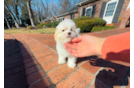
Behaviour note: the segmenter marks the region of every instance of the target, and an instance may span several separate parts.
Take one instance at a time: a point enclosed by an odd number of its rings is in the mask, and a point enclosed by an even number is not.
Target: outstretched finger
[[[64,46],[74,49],[77,49],[77,44],[74,44],[64,43]]]
[[[76,43],[82,41],[82,37],[79,37],[75,38],[71,41]]]
[[[66,47],[65,48],[68,52],[70,54],[73,56],[78,57],[82,57],[80,53],[76,50]]]

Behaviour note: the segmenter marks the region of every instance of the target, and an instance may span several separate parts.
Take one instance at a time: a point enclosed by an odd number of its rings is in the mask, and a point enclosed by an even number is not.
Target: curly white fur
[[[56,42],[56,48],[59,56],[58,61],[59,64],[63,64],[66,63],[66,58],[68,58],[68,65],[70,68],[74,68],[76,65],[76,63],[77,57],[75,57],[69,54],[65,48],[64,47],[63,43],[65,43],[69,42],[73,39],[81,35],[79,35],[80,29],[81,28],[76,28],[76,26],[74,22],[75,21],[73,21],[70,19],[66,19],[64,20],[58,24],[57,28],[56,26],[55,37],[54,35]]]

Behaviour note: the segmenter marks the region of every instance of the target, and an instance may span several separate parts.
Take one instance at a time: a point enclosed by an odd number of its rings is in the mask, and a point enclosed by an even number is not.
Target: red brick
[[[39,65],[34,65],[36,66],[33,66],[29,68],[28,68],[25,70],[26,74],[27,75],[28,75],[41,69]]]
[[[31,55],[32,55],[32,54],[30,50],[26,51],[28,50],[23,50],[25,51],[21,51],[22,56]]]
[[[69,76],[69,77],[57,84],[57,88],[86,88],[86,87],[94,78],[95,77],[85,71],[81,69],[79,69],[79,70]]]
[[[45,51],[50,50],[50,49],[46,47],[47,48],[42,48],[37,50],[31,51],[35,54],[37,54]]]
[[[31,48],[32,52],[36,51],[40,49],[46,48],[46,47],[42,45],[42,46],[34,48]]]
[[[51,50],[49,51],[43,52],[35,55],[36,58],[38,59],[47,55],[54,53],[55,52]]]
[[[48,72],[48,75],[54,84],[58,82],[64,78],[78,68],[78,67],[73,68],[73,69],[68,67],[67,64],[65,64],[61,66],[56,68],[57,69],[54,69]]]
[[[37,82],[29,86],[29,88],[46,88],[50,86],[50,84],[47,78],[46,77]]]
[[[25,63],[25,68],[27,68],[38,64],[36,60],[30,62],[29,63]]]
[[[94,59],[97,61],[92,62],[96,65],[91,65],[91,64],[90,60],[88,60],[83,64],[79,67],[81,67],[91,73],[94,74],[99,70],[101,66],[103,66],[105,62],[103,62],[103,61],[99,59],[98,60]],[[102,65],[98,66],[94,66],[97,65],[98,65],[98,63]],[[100,61],[99,62],[99,60],[100,60]]]
[[[111,62],[110,62],[106,65],[106,69],[110,69],[108,68],[114,69],[112,71],[117,75],[121,76],[122,77],[126,78],[127,75],[129,70],[129,67],[122,65]],[[105,70],[105,67],[104,68]]]
[[[28,54],[25,56],[23,56],[23,59],[28,59],[33,57],[33,55],[32,54]]]
[[[44,45],[37,42],[33,43],[35,42],[32,42],[33,44],[29,46],[31,49],[38,48],[38,47],[42,47]]]
[[[57,59],[50,61],[43,64],[42,63],[42,67],[43,67],[45,71],[48,71],[58,66],[59,66],[58,61],[58,59]]]
[[[39,79],[45,76],[45,75],[42,70],[39,71],[34,73],[28,76],[27,77],[27,83],[30,84]]]
[[[130,63],[119,61],[110,61],[117,64],[120,64],[126,66],[130,66]]]
[[[47,47],[51,48],[56,51],[56,45],[50,45]]]
[[[33,57],[30,58],[22,60],[24,61],[22,62],[27,63],[36,59]]]
[[[42,58],[38,59],[39,63],[41,64],[53,59],[58,58],[58,55],[56,53],[52,53],[54,54],[51,54]]]
[[[88,88],[112,88],[103,82],[97,79],[95,79],[95,82]]]

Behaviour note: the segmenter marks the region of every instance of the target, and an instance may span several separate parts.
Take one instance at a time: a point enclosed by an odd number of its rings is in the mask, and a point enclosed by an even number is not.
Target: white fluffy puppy
[[[75,57],[69,54],[65,48],[64,47],[63,43],[65,43],[69,42],[76,37],[81,36],[79,35],[80,29],[81,28],[76,28],[76,26],[74,22],[75,21],[73,21],[70,19],[66,19],[64,20],[57,25],[54,37],[55,37],[56,44],[56,48],[58,53],[59,58],[58,59],[58,63],[60,64],[64,64],[66,62],[66,58],[68,58],[68,65],[70,68],[74,68],[76,65],[76,63],[77,57]]]

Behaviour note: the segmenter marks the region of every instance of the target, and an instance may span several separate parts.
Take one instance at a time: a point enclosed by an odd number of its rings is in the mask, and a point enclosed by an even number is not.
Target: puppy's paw
[[[63,64],[67,62],[64,60],[58,60],[58,64]]]
[[[76,64],[77,63],[68,63],[68,66],[71,68],[75,68]]]

